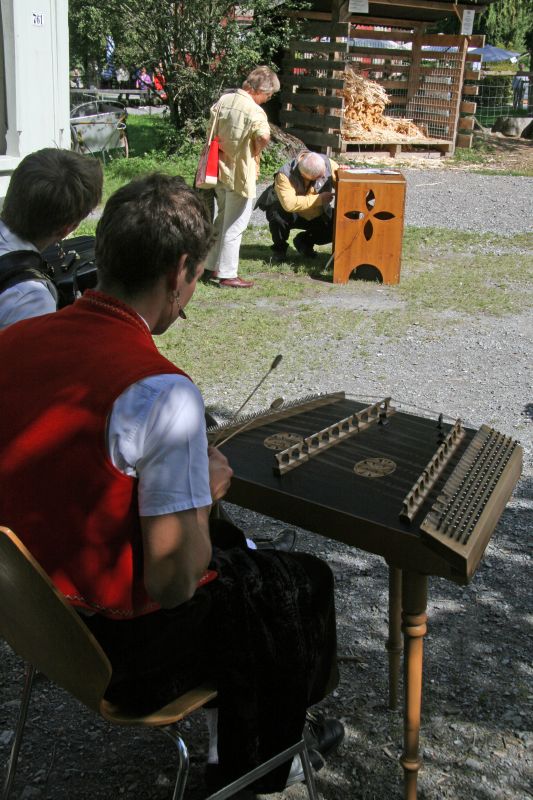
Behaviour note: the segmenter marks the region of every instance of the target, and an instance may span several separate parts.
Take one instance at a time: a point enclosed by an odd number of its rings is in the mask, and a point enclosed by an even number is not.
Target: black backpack
[[[0,292],[26,280],[38,280],[46,285],[60,308],[70,304],[88,288],[95,288],[97,281],[97,275],[95,263],[95,236],[80,236],[65,240],[61,243],[51,245],[40,254],[33,250],[17,251],[0,256]]]
[[[42,257],[37,251],[29,250],[12,251],[0,256],[0,292],[20,283],[30,280],[36,280],[46,285],[56,302],[58,302],[58,292],[53,282],[51,274],[47,264]]]
[[[42,256],[51,272],[51,278],[59,294],[58,309],[72,303],[87,289],[96,287],[97,281],[97,273],[95,261],[95,237],[90,235],[84,235],[66,239],[59,243],[51,245],[42,252]]]

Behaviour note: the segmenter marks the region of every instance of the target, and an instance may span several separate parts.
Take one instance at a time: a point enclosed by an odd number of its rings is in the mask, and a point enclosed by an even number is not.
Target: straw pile
[[[352,69],[347,69],[345,76],[345,86],[343,92],[345,103],[344,115],[342,129],[342,135],[345,140],[352,140],[374,142],[385,141],[389,143],[428,139],[425,132],[410,120],[406,119],[388,117],[384,115],[385,108],[390,100],[384,88],[374,81],[364,78]]]

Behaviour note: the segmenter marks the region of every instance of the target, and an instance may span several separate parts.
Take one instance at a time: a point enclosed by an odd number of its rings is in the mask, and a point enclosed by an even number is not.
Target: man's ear
[[[176,291],[183,280],[186,272],[185,265],[187,258],[187,254],[182,254],[176,266],[170,269],[167,274],[167,290],[172,292]]]
[[[74,222],[59,229],[55,236],[56,240],[60,241],[60,240],[64,239],[74,231],[76,230],[80,223],[78,222]]]

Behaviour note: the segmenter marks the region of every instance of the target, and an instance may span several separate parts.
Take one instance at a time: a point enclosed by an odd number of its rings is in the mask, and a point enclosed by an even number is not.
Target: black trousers
[[[335,617],[332,574],[327,564],[308,554],[249,550],[242,533],[225,520],[214,520],[212,535],[214,546],[212,567],[218,571],[218,579],[198,589],[190,601],[172,610],[163,610],[130,620],[111,620],[98,615],[84,619],[113,664],[113,679],[106,695],[110,700],[143,713],[160,706],[203,681],[212,681],[218,691],[218,753],[222,778],[228,783],[300,739],[307,708],[325,697],[337,684]],[[284,787],[290,766],[286,763],[261,780],[261,791],[279,791]]]
[[[333,241],[333,216],[325,213],[311,220],[305,219],[297,214],[285,211],[281,205],[277,202],[267,208],[266,215],[275,251],[286,252],[290,230],[299,229],[305,231],[305,244],[311,248],[315,245],[327,244]]]

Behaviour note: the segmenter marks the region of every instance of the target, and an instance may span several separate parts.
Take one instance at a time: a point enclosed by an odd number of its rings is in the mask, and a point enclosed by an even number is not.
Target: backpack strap
[[[21,250],[4,254],[0,259],[0,293],[13,286],[25,281],[32,280],[36,280],[44,284],[58,303],[58,294],[50,274],[50,270],[47,264],[38,252],[31,250]]]

